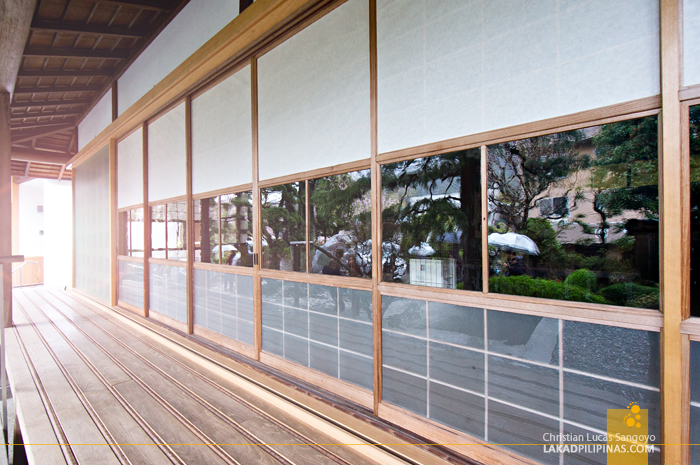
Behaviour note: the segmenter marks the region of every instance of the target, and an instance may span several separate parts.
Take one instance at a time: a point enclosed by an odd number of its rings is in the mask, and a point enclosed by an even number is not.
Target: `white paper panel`
[[[120,116],[170,73],[216,34],[238,15],[239,2],[230,0],[190,0],[176,16],[125,71],[118,81],[118,109]]]
[[[143,132],[141,127],[117,144],[117,152],[118,208],[131,206],[143,203]]]
[[[112,122],[112,92],[110,88],[105,94],[78,125],[78,147],[80,151]]]
[[[83,163],[74,168],[75,200],[75,266],[76,280],[75,287],[105,302],[109,302],[110,294],[110,262],[109,165],[109,148],[105,146]]]
[[[471,0],[378,0],[378,71],[379,151],[384,152],[591,109],[655,95],[660,92],[659,59],[659,23],[658,0]]]
[[[148,187],[149,201],[155,201],[180,196],[186,194],[186,150],[185,127],[185,106],[183,102],[156,120],[148,126]]]
[[[350,0],[283,43],[259,59],[259,144],[260,178],[265,179],[362,159],[370,158],[369,41],[367,0]]]
[[[683,53],[684,57],[683,68],[683,85],[688,86],[700,84],[700,0],[683,0]]]
[[[192,156],[193,194],[252,182],[252,137],[251,114],[251,66],[247,66],[192,101]]]

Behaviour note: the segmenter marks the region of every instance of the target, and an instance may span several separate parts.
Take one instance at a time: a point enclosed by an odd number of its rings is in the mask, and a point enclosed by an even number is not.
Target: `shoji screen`
[[[192,102],[192,158],[193,190],[195,194],[252,182],[251,80],[250,65],[242,69],[196,98]]]
[[[259,90],[259,141],[260,179],[267,179],[370,157],[369,41],[367,0],[350,0],[260,58],[258,68]]]
[[[592,0],[576,2],[558,2],[547,0],[495,2],[485,1],[406,0],[402,1],[378,0],[378,73],[379,151],[384,152],[600,107],[655,95],[660,92],[659,57],[659,0]]]
[[[700,20],[700,0],[684,0],[682,4],[683,12],[683,53],[684,57],[683,64],[683,85],[687,86],[700,84],[700,52],[700,27],[698,27]]]
[[[131,206],[143,203],[143,130],[140,128],[118,143],[117,149],[118,208]]]
[[[99,299],[109,302],[110,296],[110,268],[109,163],[109,150],[106,146],[74,169],[75,201],[75,258],[76,288]]]
[[[186,195],[186,153],[185,130],[185,106],[183,102],[148,125],[148,151],[149,201],[155,201]]]

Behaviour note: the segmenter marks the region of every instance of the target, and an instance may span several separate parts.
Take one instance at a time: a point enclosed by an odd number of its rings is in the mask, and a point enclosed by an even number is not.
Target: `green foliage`
[[[634,211],[642,215],[647,219],[657,220],[659,215],[658,188],[658,125],[656,116],[648,117],[602,125],[600,131],[593,139],[596,155],[591,172],[591,189],[594,195],[593,208],[600,218],[596,234],[600,237],[601,243],[606,244],[606,239],[611,226],[608,222],[609,218],[620,215],[627,211]],[[594,233],[584,228],[586,234]]]
[[[658,308],[659,289],[655,287],[644,286],[634,283],[618,283],[601,289],[600,294],[604,296],[610,303],[623,306],[638,306],[634,302],[646,303],[643,307],[648,308]],[[654,299],[658,305],[655,307],[648,307],[646,304],[653,303]]]
[[[564,283],[568,286],[573,286],[588,290],[595,293],[598,288],[597,277],[594,273],[587,269],[578,269],[573,272],[565,279]]]
[[[558,240],[558,232],[554,230],[550,222],[545,218],[529,218],[526,223],[526,228],[521,232],[536,243],[540,252],[536,257],[538,267],[542,269],[557,270],[565,269],[569,260],[567,255]]]
[[[545,279],[538,279],[523,275],[510,277],[500,276],[493,277],[489,279],[489,289],[494,292],[498,293],[523,296],[583,302],[606,303],[604,298],[582,288],[574,286],[568,286],[563,282]]]

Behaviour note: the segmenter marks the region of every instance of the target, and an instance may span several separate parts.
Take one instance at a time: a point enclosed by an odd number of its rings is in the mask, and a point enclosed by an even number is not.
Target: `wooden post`
[[[193,266],[194,260],[194,206],[192,196],[192,147],[191,94],[185,98],[185,128],[186,150],[186,247],[187,267],[186,271],[187,321],[187,332],[193,335],[194,319],[194,270]]]
[[[149,315],[150,301],[150,268],[149,259],[151,255],[151,212],[148,203],[148,126],[145,121],[142,125],[142,143],[143,165],[143,197],[144,219],[144,269],[143,273],[144,281],[144,291],[143,314],[146,319]]]
[[[369,36],[370,92],[371,156],[371,190],[372,250],[372,299],[373,321],[373,358],[374,414],[378,416],[382,393],[382,326],[381,297],[378,286],[382,278],[381,193],[381,168],[377,161],[378,147],[377,66],[377,33],[376,0],[370,0],[369,5]]]
[[[110,306],[116,306],[118,297],[118,262],[117,258],[118,250],[118,235],[117,188],[117,148],[116,139],[109,139],[109,195],[110,199],[109,203],[110,223]]]
[[[254,325],[254,347],[256,360],[260,360],[260,353],[262,349],[262,294],[260,272],[262,265],[262,233],[261,200],[259,185],[258,129],[258,103],[257,58],[252,58],[251,63],[251,95],[252,129],[252,182],[253,222],[254,262],[253,269]]]
[[[10,94],[3,91],[0,95],[0,256],[12,256],[12,231],[11,224],[12,220],[11,205],[11,146],[10,123]],[[11,262],[1,263],[2,269],[0,275],[2,279],[2,303],[4,310],[4,327],[12,327],[12,266]]]
[[[679,0],[661,0],[661,56],[662,116],[661,120],[662,140],[662,156],[660,165],[661,259],[661,306],[664,316],[664,325],[662,333],[662,440],[665,445],[662,450],[664,464],[680,464],[682,456],[682,410],[689,407],[682,405],[682,339],[680,331],[683,303],[681,299],[683,294],[682,259],[682,243],[678,238],[682,230],[682,211],[681,127],[681,117],[679,97],[680,83],[680,35]]]

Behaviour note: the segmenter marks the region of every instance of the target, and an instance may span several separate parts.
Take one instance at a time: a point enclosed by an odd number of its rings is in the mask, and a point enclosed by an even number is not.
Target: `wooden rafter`
[[[124,59],[128,57],[130,53],[130,50],[115,50],[93,49],[58,48],[42,47],[27,47],[24,51],[24,56],[53,57],[58,57],[71,58],[75,57],[82,58],[101,58]]]
[[[60,93],[77,92],[98,91],[102,89],[103,85],[85,85],[83,86],[43,86],[21,87],[16,87],[14,91],[15,95],[24,94],[47,93],[55,93],[62,92]]]
[[[28,130],[25,132],[20,133],[12,137],[12,144],[17,144],[22,142],[29,141],[38,137],[42,137],[46,136],[75,127],[75,124],[70,123],[57,126],[45,128]]]
[[[58,21],[53,21],[34,19],[30,27],[34,30],[57,32],[65,32],[87,34],[96,34],[110,36],[130,37],[137,38],[142,38],[147,35],[147,31],[142,29],[129,29],[120,27],[106,26],[99,24],[92,24]]]

